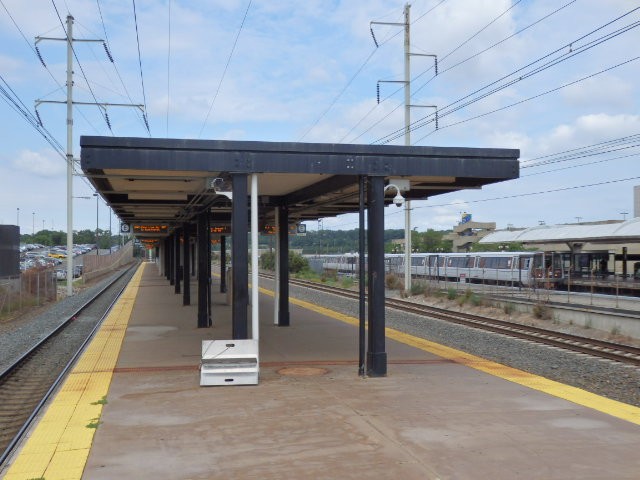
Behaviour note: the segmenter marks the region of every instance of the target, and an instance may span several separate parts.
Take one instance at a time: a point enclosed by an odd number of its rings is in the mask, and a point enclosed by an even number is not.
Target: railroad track
[[[2,465],[45,403],[61,382],[128,283],[134,268],[129,268],[103,288],[44,338],[34,345],[0,374],[0,453],[0,466]],[[115,298],[106,306],[96,304],[97,300],[111,294]]]
[[[386,307],[418,315],[439,319],[444,321],[482,330],[487,331],[559,348],[631,365],[640,366],[640,348],[632,346],[620,344],[569,334],[544,329],[461,312],[454,312],[403,300],[386,298]],[[290,280],[290,284],[310,288],[319,291],[357,300],[359,296],[357,292],[308,281],[296,280]],[[265,275],[265,277],[273,278],[273,276]]]

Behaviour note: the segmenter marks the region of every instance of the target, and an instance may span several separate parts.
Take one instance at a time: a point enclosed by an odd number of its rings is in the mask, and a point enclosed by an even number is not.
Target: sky
[[[404,2],[392,0],[28,0],[0,0],[0,140],[0,224],[20,224],[22,234],[45,229],[66,230],[66,109],[64,104],[40,103],[37,111],[54,148],[14,105],[33,118],[35,101],[66,101],[66,43],[43,39],[36,44],[46,67],[42,65],[33,46],[35,37],[66,38],[61,23],[74,16],[73,39],[104,40],[114,62],[110,61],[101,42],[75,42],[73,101],[145,105],[141,107],[106,107],[110,129],[102,109],[93,105],[74,106],[73,156],[80,158],[79,135],[372,144],[387,143],[403,145],[403,27],[369,22],[403,23]],[[412,145],[520,148],[520,178],[472,190],[465,190],[412,202],[411,226],[419,231],[452,229],[466,212],[480,222],[496,222],[498,228],[633,218],[633,187],[640,184],[640,81],[640,3],[627,0],[416,0],[410,5]],[[73,182],[74,230],[112,227],[116,233],[118,222],[77,169]],[[357,214],[322,219],[323,229],[353,229],[358,227]],[[404,228],[404,211],[391,205],[385,209],[385,228]],[[308,229],[319,228],[319,222],[309,222]]]

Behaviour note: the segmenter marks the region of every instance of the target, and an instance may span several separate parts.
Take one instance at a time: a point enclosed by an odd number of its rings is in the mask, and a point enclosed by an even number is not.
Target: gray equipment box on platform
[[[200,386],[237,385],[257,385],[259,376],[258,347],[258,340],[203,340],[202,345],[202,356],[200,370]]]

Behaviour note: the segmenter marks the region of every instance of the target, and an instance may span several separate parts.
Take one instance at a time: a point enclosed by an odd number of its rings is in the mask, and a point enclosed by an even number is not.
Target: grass
[[[97,427],[103,422],[99,421],[99,418],[98,418],[94,418],[91,422],[86,425],[86,428],[95,429],[99,428]]]
[[[106,405],[108,402],[105,395],[101,399],[95,402],[92,402],[91,405]]]

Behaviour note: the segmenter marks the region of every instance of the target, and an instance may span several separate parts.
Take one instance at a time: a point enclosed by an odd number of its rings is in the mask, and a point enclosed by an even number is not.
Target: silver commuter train
[[[561,255],[551,252],[472,252],[468,253],[415,253],[411,255],[411,277],[447,281],[525,286],[540,286],[553,287],[562,282],[564,276]],[[341,275],[358,275],[358,254],[353,254],[321,255],[323,271],[331,271]],[[404,273],[404,254],[385,254],[385,272],[401,275]]]

